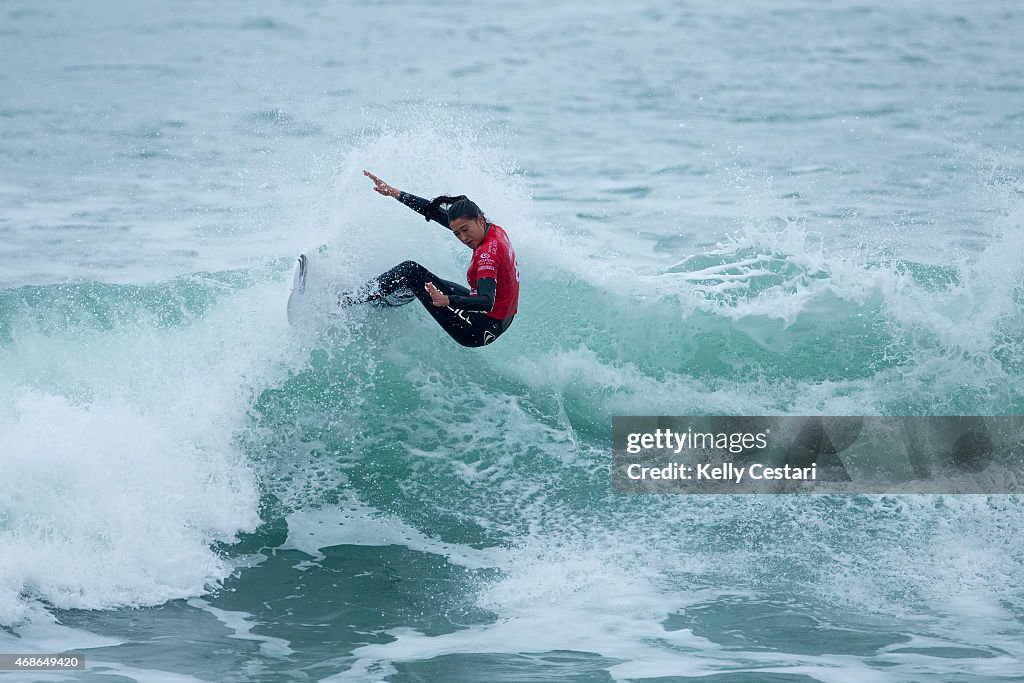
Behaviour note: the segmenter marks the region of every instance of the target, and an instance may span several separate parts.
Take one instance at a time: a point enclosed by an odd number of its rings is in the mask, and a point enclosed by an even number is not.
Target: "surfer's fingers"
[[[364,175],[372,180],[375,184],[376,188],[379,192],[383,188],[390,187],[378,177],[366,170],[364,170]]]
[[[364,174],[372,180],[375,184],[374,190],[386,196],[397,196],[397,190],[384,181],[374,175],[368,171],[364,170]]]

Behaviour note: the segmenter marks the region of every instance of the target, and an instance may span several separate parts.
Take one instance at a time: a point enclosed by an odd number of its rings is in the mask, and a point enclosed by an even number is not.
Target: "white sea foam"
[[[197,598],[191,598],[187,604],[209,613],[233,632],[229,637],[259,642],[261,651],[268,656],[276,658],[283,658],[295,653],[287,640],[270,636],[265,636],[251,633],[252,629],[259,625],[254,616],[245,612],[231,611],[215,608],[208,601]]]
[[[445,557],[450,563],[473,569],[498,566],[505,554],[501,548],[476,549],[466,545],[446,542],[428,536],[406,524],[397,517],[379,512],[351,498],[332,509],[308,509],[295,512],[287,516],[289,534],[281,549],[295,549],[313,557],[315,563],[324,558],[319,549],[339,545],[379,546],[398,545],[417,551]]]
[[[353,654],[358,658],[351,670],[327,680],[366,680],[371,673],[388,671],[395,662],[424,661],[447,655],[482,653],[516,655],[561,652],[589,653],[606,659],[608,672],[617,680],[679,675],[702,676],[729,671],[800,673],[828,683],[846,683],[874,676],[873,680],[901,681],[899,676],[881,677],[856,657],[828,655],[808,656],[724,647],[687,629],[669,629],[664,624],[670,613],[697,606],[714,597],[740,597],[743,593],[715,591],[674,582],[670,587],[658,575],[650,559],[601,544],[590,545],[571,542],[554,546],[526,543],[516,551],[504,567],[504,577],[481,592],[478,604],[496,613],[496,622],[433,637],[408,628],[390,630],[393,642],[359,647]]]
[[[421,662],[444,656],[481,654],[542,656],[556,652],[588,653],[604,659],[603,666],[615,680],[731,673],[802,675],[824,683],[849,683],[862,680],[917,681],[940,675],[954,677],[968,673],[1013,677],[1023,655],[1018,638],[1020,626],[999,602],[1018,599],[1013,578],[1019,559],[1010,539],[998,539],[989,532],[993,516],[1007,516],[1010,524],[1020,516],[1019,507],[930,497],[852,498],[845,519],[827,499],[734,498],[716,496],[618,506],[602,524],[578,519],[561,533],[531,536],[509,551],[500,565],[501,577],[481,585],[476,604],[494,614],[494,621],[435,636],[409,628],[390,629],[391,642],[358,647],[352,669],[326,680],[359,681],[394,672],[396,663]],[[787,640],[798,636],[755,621],[744,626],[743,642],[728,645],[716,640],[730,633],[728,624],[767,601],[766,613],[779,617],[781,606],[798,621],[814,622],[812,642],[791,652],[764,645],[763,638]],[[967,528],[984,531],[977,545],[992,559],[972,568],[962,555],[960,536]],[[708,533],[710,519],[739,536],[734,543]],[[702,636],[695,631],[703,616],[723,615],[725,627],[703,624]],[[859,610],[822,610],[828,604],[858,605]],[[950,538],[942,529],[950,523],[963,528]],[[789,546],[771,540],[788,529]],[[854,644],[864,634],[865,643],[849,646],[841,639],[848,634]],[[857,558],[849,557],[851,541],[861,549]],[[944,499],[957,509],[942,514]],[[636,552],[637,539],[643,539],[643,552]],[[721,545],[751,547],[730,551]],[[935,559],[939,546],[948,557]],[[688,622],[672,624],[682,614]]]
[[[142,321],[123,320],[114,330],[102,331],[85,321],[45,332],[26,321],[20,325],[2,370],[13,391],[13,409],[3,415],[3,476],[0,497],[0,624],[17,624],[32,616],[34,600],[58,608],[103,608],[157,604],[169,599],[200,595],[233,569],[210,545],[256,526],[259,494],[253,472],[234,440],[245,424],[253,392],[284,371],[290,348],[281,338],[284,327],[279,283],[267,283],[229,295],[200,319],[173,329]]]

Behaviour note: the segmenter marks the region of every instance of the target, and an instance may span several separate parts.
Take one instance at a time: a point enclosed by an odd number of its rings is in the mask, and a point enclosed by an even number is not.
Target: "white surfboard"
[[[351,288],[341,275],[339,262],[329,253],[326,244],[300,253],[296,259],[293,271],[292,286],[287,305],[287,316],[290,324],[310,332],[317,333],[338,323],[338,293]]]
[[[336,281],[336,265],[331,262],[326,253],[326,248],[322,247],[298,254],[293,271],[292,288],[288,299],[287,310],[288,320],[292,325],[310,330],[321,329],[325,324],[329,325],[332,321],[332,314],[337,314],[337,293],[339,285]]]
[[[293,325],[299,324],[302,318],[306,317],[311,308],[310,297],[306,294],[309,268],[309,260],[305,253],[299,253],[293,271],[293,282],[287,305],[287,314],[289,322]]]

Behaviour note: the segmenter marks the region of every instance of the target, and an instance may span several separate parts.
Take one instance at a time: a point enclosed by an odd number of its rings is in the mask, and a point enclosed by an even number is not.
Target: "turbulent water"
[[[1011,681],[1024,674],[1024,506],[1016,496],[614,496],[609,483],[612,415],[1024,415],[1024,48],[1024,18],[1016,3],[616,2],[522,3],[34,3],[0,2],[0,523],[0,653],[84,652],[86,671],[0,674],[0,680],[165,681]],[[497,343],[474,351],[455,346],[418,307],[345,310],[298,329],[284,315],[294,253],[324,244],[330,285],[343,290],[409,257],[457,281],[470,253],[442,229],[372,191],[363,168],[414,194],[468,193],[512,237],[523,276],[519,316]]]

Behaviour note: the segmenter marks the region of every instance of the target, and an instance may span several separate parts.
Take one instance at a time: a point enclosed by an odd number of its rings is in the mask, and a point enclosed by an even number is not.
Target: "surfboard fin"
[[[306,279],[308,259],[304,253],[300,253],[297,259],[297,263],[298,271],[296,275],[296,288],[299,293],[304,293],[306,283]]]

